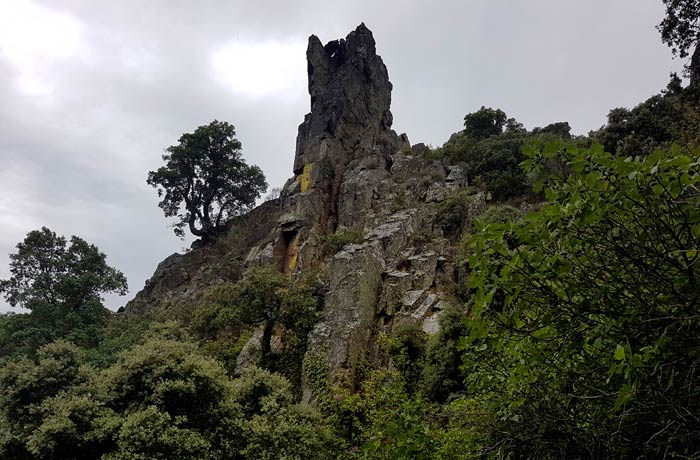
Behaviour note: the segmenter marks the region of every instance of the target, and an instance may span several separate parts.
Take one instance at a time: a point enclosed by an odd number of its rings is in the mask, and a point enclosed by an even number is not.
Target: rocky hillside
[[[437,317],[445,305],[454,279],[454,249],[436,222],[436,205],[453,191],[468,184],[465,169],[459,166],[448,166],[421,157],[422,145],[411,146],[406,134],[397,135],[392,129],[391,98],[392,85],[370,30],[363,23],[345,38],[322,44],[316,36],[310,36],[307,53],[311,110],[299,126],[292,178],[287,181],[279,199],[265,203],[252,212],[231,222],[227,234],[211,245],[165,259],[143,289],[126,307],[128,314],[178,304],[190,304],[195,308],[209,289],[224,282],[238,280],[246,268],[256,265],[269,265],[286,274],[297,275],[317,269],[326,289],[322,318],[310,333],[307,355],[325,361],[328,376],[352,385],[356,365],[364,358],[376,358],[377,334],[403,323],[421,323],[425,332],[437,330]],[[255,334],[239,358],[239,367],[245,366],[259,347],[262,334]],[[330,254],[325,243],[334,236],[352,235],[338,253]],[[483,193],[472,197],[472,213],[477,213],[486,206]],[[307,384],[303,395],[307,401],[314,397]]]

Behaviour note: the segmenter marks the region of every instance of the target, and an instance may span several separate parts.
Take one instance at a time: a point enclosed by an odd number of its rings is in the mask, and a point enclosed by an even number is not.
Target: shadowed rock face
[[[363,23],[345,38],[329,42],[324,46],[315,35],[310,36],[307,50],[309,90],[311,102],[311,112],[306,115],[298,130],[293,172],[295,176],[287,182],[282,192],[284,214],[280,223],[285,235],[295,234],[294,239],[297,243],[292,257],[279,256],[277,262],[288,272],[308,267],[318,262],[321,256],[319,241],[326,235],[335,231],[340,221],[338,206],[343,183],[349,163],[378,154],[383,162],[402,147],[411,149],[406,137],[400,137],[391,129],[392,117],[390,110],[392,85],[389,81],[387,69],[377,52],[372,32]],[[279,243],[276,255],[290,251],[278,248],[288,243]],[[285,260],[293,260],[295,265],[287,267]]]
[[[389,81],[387,70],[381,58],[376,53],[375,42],[371,32],[363,23],[357,29],[349,34],[346,39],[334,40],[323,46],[317,36],[310,36],[307,52],[308,68],[308,86],[311,99],[311,111],[299,127],[294,167],[294,174],[301,174],[305,166],[316,162],[328,154],[334,166],[341,166],[373,149],[377,143],[396,142],[397,135],[390,130],[392,123],[392,115],[390,111],[392,85]]]

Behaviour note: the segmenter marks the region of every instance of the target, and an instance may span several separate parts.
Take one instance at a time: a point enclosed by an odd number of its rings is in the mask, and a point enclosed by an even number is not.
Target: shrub
[[[472,189],[464,188],[456,191],[444,200],[438,204],[437,213],[437,223],[447,235],[454,237],[461,235],[471,224],[471,219],[481,211],[482,201],[483,197],[477,194],[476,195]]]
[[[427,335],[421,328],[419,323],[400,325],[392,332],[391,336],[384,336],[382,345],[384,349],[390,356],[395,367],[404,381],[409,392],[416,392],[420,381],[424,363],[427,341]]]
[[[340,252],[343,248],[349,244],[358,244],[362,242],[364,238],[363,232],[356,230],[343,228],[330,235],[326,235],[323,239],[322,244],[322,251],[325,256],[330,256]]]
[[[516,208],[510,205],[495,205],[487,208],[479,217],[483,224],[487,225],[490,224],[502,224],[515,222],[522,217],[522,213]]]
[[[530,458],[624,458],[693,457],[700,447],[700,432],[694,419],[700,415],[695,370],[700,363],[700,325],[697,314],[700,280],[697,270],[700,211],[700,151],[686,156],[678,147],[667,153],[658,151],[649,156],[623,159],[604,152],[600,146],[582,149],[555,143],[529,147],[526,168],[538,178],[537,187],[545,190],[547,205],[512,224],[486,226],[471,236],[469,287],[475,291],[470,304],[472,317],[464,343],[463,370],[469,394],[487,403],[488,411],[500,419],[491,433],[503,457],[520,456]],[[547,169],[551,158],[557,158],[570,166],[570,175]]]

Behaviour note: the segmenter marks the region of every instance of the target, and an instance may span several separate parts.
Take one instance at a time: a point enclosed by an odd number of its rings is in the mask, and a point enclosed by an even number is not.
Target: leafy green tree
[[[661,34],[663,42],[670,46],[674,55],[684,58],[690,54],[690,50],[695,47],[691,62],[687,68],[690,74],[692,84],[700,84],[700,48],[698,44],[700,37],[700,0],[662,0],[666,8],[666,16],[657,27]]]
[[[623,156],[647,155],[658,149],[668,149],[673,142],[685,146],[692,146],[700,144],[700,93],[694,87],[682,88],[676,76],[672,78],[667,89],[632,108],[616,108],[609,111],[607,124],[596,131],[588,134],[596,142],[603,144],[605,150]]]
[[[41,409],[43,404],[73,386],[78,385],[90,379],[90,370],[82,365],[82,353],[77,347],[67,342],[60,341],[48,345],[40,349],[35,360],[24,358],[7,362],[0,368],[0,457],[10,459],[34,458],[35,452],[27,442],[44,421]]]
[[[543,128],[538,128],[540,127],[533,128],[532,133],[533,135],[540,134],[551,134],[556,136],[562,139],[571,139],[571,127],[568,122],[557,122],[548,125]]]
[[[473,220],[482,210],[482,203],[483,197],[478,196],[475,191],[469,188],[463,188],[455,191],[439,204],[437,208],[437,223],[447,235],[458,239],[461,235],[471,224]]]
[[[242,408],[243,436],[247,445],[241,450],[242,458],[271,460],[283,458],[293,460],[318,460],[335,458],[338,453],[337,444],[328,425],[314,408],[305,405],[295,404],[291,385],[284,377],[256,368],[249,368],[237,379],[233,381],[233,400]]]
[[[696,312],[700,294],[699,254],[697,243],[700,238],[700,153],[685,154],[678,148],[641,157],[620,158],[604,152],[598,145],[588,150],[554,143],[528,148],[525,166],[547,198],[547,205],[516,222],[486,225],[472,235],[469,283],[474,292],[470,303],[472,320],[467,322],[469,332],[464,342],[463,371],[469,393],[495,418],[490,423],[494,445],[499,445],[502,457],[547,458],[623,458],[694,457],[700,448],[698,381],[694,370],[700,363],[700,323]],[[569,165],[565,173],[551,167],[554,160]]]
[[[274,327],[281,319],[285,295],[288,288],[289,282],[286,276],[269,268],[256,267],[247,271],[243,279],[237,283],[223,286],[217,292],[216,297],[223,306],[221,313],[222,317],[220,324],[243,324],[251,326],[263,326],[261,358],[263,366],[269,364],[270,354],[271,354],[270,343]]]
[[[217,327],[236,325],[263,327],[261,358],[260,366],[282,371],[291,378],[297,379],[279,366],[290,366],[295,368],[293,374],[300,372],[301,360],[306,344],[306,338],[317,317],[322,294],[318,285],[310,280],[298,282],[268,267],[254,267],[247,271],[243,279],[236,283],[221,286],[214,295],[217,304],[215,317],[213,321]],[[294,363],[273,363],[270,341],[275,325],[285,326],[285,346],[294,352]]]
[[[0,315],[0,356],[34,355],[39,348],[56,340],[62,339],[84,347],[94,347],[98,345],[103,335],[104,329],[112,314],[99,301],[90,301],[82,304],[79,309],[69,309],[61,305],[56,305],[43,302],[34,302],[32,311],[28,313],[12,313]]]
[[[464,380],[460,371],[462,360],[462,354],[459,347],[460,342],[467,333],[467,327],[465,323],[465,313],[455,306],[450,306],[444,310],[439,319],[440,331],[433,337],[428,346],[426,354],[422,385],[425,397],[433,401],[443,403],[458,393],[465,390]]]
[[[23,242],[17,244],[17,253],[10,255],[10,272],[12,276],[6,280],[0,280],[0,291],[10,305],[33,309],[38,303],[59,305],[76,310],[89,301],[101,301],[100,294],[114,292],[124,295],[127,291],[127,280],[121,272],[107,265],[105,254],[100,252],[97,247],[76,236],[72,236],[68,246],[66,238],[59,235],[45,227],[41,229],[29,232]]]
[[[75,236],[70,239],[70,243],[63,237],[44,227],[29,233],[23,242],[18,244],[16,253],[10,255],[10,279],[0,281],[0,291],[10,305],[28,308],[30,313],[0,315],[0,356],[15,355],[34,355],[40,347],[59,339],[67,340],[79,345],[91,347],[96,346],[110,314],[101,302],[101,294],[107,292],[126,293],[127,285],[124,275],[119,271],[107,265],[105,255],[94,246]]]
[[[123,353],[115,364],[103,372],[96,386],[103,389],[104,405],[115,414],[107,423],[115,427],[111,435],[116,441],[116,450],[111,458],[171,458],[172,452],[179,453],[184,458],[201,458],[201,452],[210,452],[210,458],[233,458],[240,447],[240,426],[237,420],[240,411],[230,398],[231,391],[230,382],[222,366],[217,362],[200,354],[194,344],[188,341],[170,338],[166,335],[154,334],[142,343]]]
[[[483,107],[478,111],[465,116],[465,130],[452,135],[442,147],[428,153],[432,159],[441,159],[454,163],[463,163],[467,166],[473,185],[488,190],[494,200],[500,201],[515,198],[522,198],[531,195],[531,188],[519,164],[525,159],[520,151],[524,144],[535,139],[572,139],[568,122],[553,123],[542,128],[535,128],[529,133],[523,125],[513,118],[509,118],[502,110]],[[586,141],[577,137],[576,142],[581,143]]]
[[[502,110],[489,108],[482,106],[480,110],[476,112],[468,114],[464,117],[465,135],[478,140],[501,134],[507,121],[510,129],[517,131],[518,129],[517,122],[512,119],[508,119],[506,114]]]
[[[227,219],[248,212],[267,187],[264,175],[259,167],[247,165],[241,155],[241,143],[236,137],[235,126],[215,120],[208,125],[200,126],[192,133],[186,133],[181,136],[178,144],[168,147],[162,157],[166,164],[155,171],[149,171],[147,183],[158,190],[158,194],[162,199],[159,204],[166,217],[178,217],[174,227],[175,234],[183,238],[186,225],[192,234],[207,240],[213,237],[223,229]]]
[[[382,343],[384,351],[391,357],[392,364],[396,369],[404,383],[406,388],[409,393],[414,393],[418,390],[424,365],[428,338],[427,334],[423,331],[419,323],[401,325],[395,328],[392,332],[391,336],[383,338]]]

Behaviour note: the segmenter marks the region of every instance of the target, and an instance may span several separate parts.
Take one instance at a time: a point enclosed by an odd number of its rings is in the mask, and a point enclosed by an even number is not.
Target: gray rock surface
[[[228,223],[226,233],[211,244],[182,254],[173,254],[161,262],[150,279],[146,281],[144,288],[136,294],[134,298],[127,303],[124,310],[126,314],[138,313],[150,309],[166,309],[172,306],[189,304],[194,308],[203,298],[209,289],[225,282],[238,280],[242,275],[246,258],[251,253],[251,248],[261,244],[264,248],[270,241],[261,241],[260,235],[266,235],[274,229],[281,208],[277,199],[264,203],[246,215],[235,218]]]
[[[174,255],[162,262],[147,285],[127,307],[127,313],[176,303],[196,306],[207,290],[223,282],[238,280],[247,267],[264,264],[294,276],[318,269],[327,286],[321,318],[308,337],[307,356],[323,357],[330,381],[353,388],[357,366],[365,359],[381,361],[377,337],[402,323],[420,323],[424,330],[434,333],[438,325],[437,319],[454,280],[455,247],[445,238],[436,223],[436,203],[467,183],[467,171],[457,165],[447,168],[439,162],[423,158],[424,145],[411,147],[407,135],[398,136],[391,128],[393,119],[390,110],[392,88],[385,65],[377,53],[372,33],[362,24],[345,38],[322,44],[316,36],[310,37],[307,52],[311,111],[299,126],[292,178],[283,187],[280,197],[229,223],[229,233],[209,246],[181,255]],[[334,255],[323,254],[323,239],[342,228],[363,232],[362,244],[350,244]],[[237,368],[242,369],[258,361],[262,337],[258,333],[249,340],[238,358]],[[304,401],[314,401],[313,391],[302,376]],[[272,348],[284,349],[283,342]],[[475,214],[483,209],[475,205]]]

